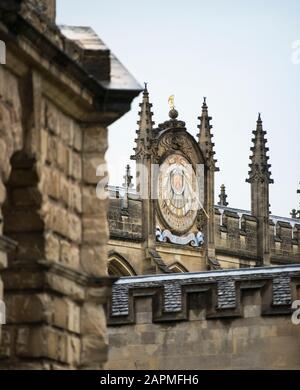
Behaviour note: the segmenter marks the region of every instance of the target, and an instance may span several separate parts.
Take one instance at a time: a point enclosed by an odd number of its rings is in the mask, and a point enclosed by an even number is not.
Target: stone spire
[[[270,213],[269,192],[269,184],[273,183],[273,179],[271,179],[271,173],[270,168],[271,166],[268,162],[269,158],[266,153],[270,150],[266,146],[267,141],[266,136],[266,131],[263,130],[263,126],[261,118],[261,114],[259,113],[257,123],[256,130],[253,131],[254,137],[252,141],[254,145],[250,148],[252,153],[250,157],[251,161],[249,165],[250,169],[248,179],[245,180],[251,184],[251,214],[257,218],[257,249],[258,265],[270,265],[270,250],[269,217]]]
[[[213,135],[211,131],[212,127],[213,127],[210,123],[212,117],[209,116],[208,111],[208,107],[206,101],[206,97],[204,97],[201,116],[197,118],[200,120],[198,139],[199,137],[199,144],[205,158],[208,164],[214,166],[215,170],[216,171],[220,170],[216,166],[217,161],[218,160],[214,159],[215,153],[214,148],[215,144],[212,141]]]
[[[221,189],[219,197],[220,201],[219,200],[218,205],[227,207],[229,203],[227,202],[227,198],[226,189],[224,184],[222,184],[221,187]]]
[[[154,123],[152,120],[153,113],[151,112],[152,105],[149,100],[149,93],[147,87],[147,83],[145,83],[145,87],[143,93],[143,97],[142,101],[139,105],[140,107],[139,116],[139,120],[137,123],[139,127],[137,131],[137,138],[135,139],[136,147],[134,148],[135,154],[134,156],[131,156],[131,159],[136,160],[140,160],[144,158],[148,154],[151,142],[151,134],[153,127]]]
[[[261,118],[261,114],[259,112],[257,123],[256,130],[252,131],[255,137],[251,141],[255,144],[251,147],[252,155],[250,156],[251,162],[249,165],[250,169],[249,173],[249,177],[247,180],[248,183],[252,183],[254,181],[259,180],[266,183],[270,184],[274,182],[271,178],[271,172],[270,170],[271,166],[268,162],[269,158],[266,153],[270,150],[266,145],[267,141],[266,137],[266,131],[263,130],[263,126]]]

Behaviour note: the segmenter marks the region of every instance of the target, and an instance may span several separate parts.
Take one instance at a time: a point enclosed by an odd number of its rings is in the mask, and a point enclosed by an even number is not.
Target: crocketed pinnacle
[[[256,181],[266,182],[270,184],[274,182],[271,176],[271,166],[268,162],[269,158],[266,153],[270,150],[266,145],[267,144],[266,133],[263,129],[261,115],[259,112],[257,123],[256,130],[252,131],[255,137],[252,139],[253,145],[251,148],[252,155],[250,156],[251,162],[249,165],[250,169],[248,178],[246,181],[249,183]]]
[[[154,123],[152,119],[153,114],[151,110],[152,106],[149,99],[149,94],[147,86],[147,83],[145,83],[145,89],[144,87],[142,102],[139,104],[140,108],[139,115],[139,119],[137,123],[139,127],[137,131],[137,138],[135,139],[136,145],[135,149],[135,154],[131,159],[137,159],[141,158],[146,154],[150,147],[151,141],[151,135]]]
[[[220,170],[216,166],[217,160],[213,157],[215,156],[214,145],[215,145],[212,141],[213,135],[211,131],[213,126],[210,124],[211,118],[208,113],[208,107],[206,102],[206,98],[204,98],[201,115],[198,119],[200,120],[198,139],[200,140],[198,141],[203,154],[208,164],[209,165],[213,165],[216,171]]]

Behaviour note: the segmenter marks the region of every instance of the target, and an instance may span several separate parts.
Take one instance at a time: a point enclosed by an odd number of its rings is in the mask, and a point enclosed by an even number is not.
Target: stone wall
[[[140,92],[138,84],[132,84],[131,88],[115,86],[110,94],[110,76],[106,66],[101,75],[101,66],[97,66],[97,74],[100,80],[90,74],[90,62],[87,69],[77,61],[74,52],[77,46],[84,57],[85,43],[80,41],[82,34],[98,39],[92,30],[81,28],[76,43],[70,40],[54,25],[54,1],[48,4],[52,13],[46,14],[34,6],[34,1],[0,1],[0,12],[3,17],[0,29],[0,37],[7,45],[7,64],[0,67],[0,273],[0,299],[3,298],[6,306],[7,322],[2,328],[0,348],[0,369],[73,369],[102,368],[107,358],[108,344],[104,306],[110,293],[112,279],[107,277],[107,199],[101,200],[96,197],[96,183],[106,178],[105,155],[107,148],[107,126],[129,110],[132,99]],[[102,50],[98,48],[91,54],[97,63],[97,53],[109,63],[111,57],[108,47]],[[103,168],[99,177],[96,171],[100,164]],[[105,87],[101,84],[105,79]]]
[[[253,266],[257,264],[257,219],[241,210],[224,208],[216,208],[215,213],[215,230],[217,258],[221,260],[222,267],[226,268],[231,267],[235,268]],[[271,214],[269,222],[269,228],[271,255],[271,264],[288,264],[300,262],[300,243],[299,238],[300,224],[295,220],[288,218],[272,216]]]
[[[291,302],[300,298],[300,266],[273,267],[239,271],[221,271],[193,274],[128,278],[122,278],[115,285],[110,309],[109,332],[110,348],[107,369],[282,369],[300,369],[300,326],[292,323]]]

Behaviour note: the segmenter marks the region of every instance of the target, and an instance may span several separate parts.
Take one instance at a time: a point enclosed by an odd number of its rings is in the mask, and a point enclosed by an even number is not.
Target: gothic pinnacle
[[[136,144],[135,151],[135,155],[130,158],[136,159],[140,156],[149,148],[150,144],[151,135],[154,123],[152,119],[153,114],[151,110],[152,106],[149,99],[148,86],[146,82],[143,93],[142,101],[139,105],[140,109],[139,114],[139,119],[137,123],[139,127],[137,131],[136,130],[137,137],[135,140]]]
[[[208,113],[208,107],[206,101],[206,97],[204,97],[201,116],[197,118],[200,120],[198,139],[199,137],[199,144],[203,154],[208,164],[213,165],[216,171],[220,170],[216,166],[217,160],[213,158],[215,154],[214,149],[214,143],[212,142],[213,134],[211,133],[212,125],[210,124],[211,118]]]
[[[263,123],[261,118],[261,114],[259,112],[258,116],[256,130],[252,131],[255,137],[252,139],[253,145],[251,148],[252,155],[250,156],[251,162],[249,165],[250,169],[248,178],[246,181],[250,183],[256,180],[266,181],[270,184],[274,182],[271,176],[271,170],[270,172],[271,165],[268,163],[269,157],[266,153],[270,150],[266,146],[267,140],[266,136],[267,132],[263,130]]]
[[[218,205],[223,206],[228,206],[226,190],[226,188],[224,184],[222,184],[221,187],[221,189],[219,197],[220,201],[219,200]]]

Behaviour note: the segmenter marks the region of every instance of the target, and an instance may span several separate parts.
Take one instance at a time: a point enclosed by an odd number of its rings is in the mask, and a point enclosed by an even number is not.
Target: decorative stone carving
[[[199,160],[196,152],[192,143],[187,136],[183,133],[179,134],[175,133],[168,133],[159,140],[156,145],[154,144],[152,148],[152,153],[158,161],[162,159],[164,155],[174,152],[180,152],[186,156],[190,161],[194,163]]]
[[[204,234],[200,231],[195,232],[197,233],[190,233],[186,235],[182,236],[178,236],[173,234],[168,230],[166,230],[162,231],[158,226],[156,229],[156,237],[157,241],[166,243],[169,242],[174,244],[183,245],[190,245],[193,247],[201,247],[204,243]]]

